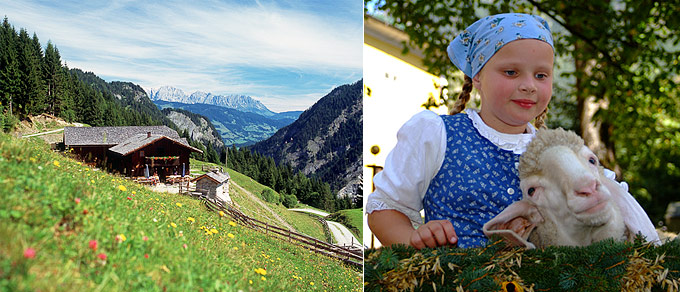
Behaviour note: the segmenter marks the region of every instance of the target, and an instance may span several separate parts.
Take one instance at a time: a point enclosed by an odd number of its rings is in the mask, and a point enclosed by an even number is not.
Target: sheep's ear
[[[535,205],[523,200],[511,204],[495,217],[486,223],[483,227],[483,231],[486,236],[490,238],[493,236],[499,236],[511,243],[512,245],[523,246],[530,248],[535,248],[534,244],[527,241],[527,239],[537,224],[543,222],[543,219]]]
[[[660,243],[659,237],[653,224],[644,210],[630,193],[615,181],[605,177],[602,181],[603,185],[607,188],[612,196],[612,200],[619,208],[628,232],[628,241],[632,241],[639,232],[650,242]]]

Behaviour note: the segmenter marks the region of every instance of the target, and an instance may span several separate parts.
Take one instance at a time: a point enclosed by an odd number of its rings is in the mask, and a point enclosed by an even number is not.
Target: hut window
[[[140,157],[144,157],[144,151],[142,150],[139,152],[140,156]]]

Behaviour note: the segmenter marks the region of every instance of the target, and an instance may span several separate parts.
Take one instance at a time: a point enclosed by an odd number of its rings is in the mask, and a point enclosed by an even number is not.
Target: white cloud
[[[72,3],[67,1],[49,5],[42,2],[13,1],[0,4],[0,9],[16,27],[26,28],[31,33],[35,31],[43,44],[49,39],[58,47],[69,67],[75,67],[117,80],[135,80],[145,88],[173,85],[189,92],[196,90],[217,92],[241,89],[260,97],[270,94],[271,85],[262,85],[243,77],[249,72],[238,71],[254,68],[292,72],[297,71],[325,76],[330,80],[339,77],[344,80],[353,75],[361,79],[362,55],[362,10],[357,9],[356,16],[348,17],[346,11],[332,7],[343,3],[328,2],[326,10],[294,10],[286,6],[297,7],[299,3],[257,3],[249,6],[234,3],[195,1],[161,1],[157,3],[146,1],[127,1]],[[283,98],[304,98],[285,94],[288,86],[301,87],[290,80],[276,87],[283,91],[277,94]],[[311,86],[310,91],[319,92],[319,88]]]

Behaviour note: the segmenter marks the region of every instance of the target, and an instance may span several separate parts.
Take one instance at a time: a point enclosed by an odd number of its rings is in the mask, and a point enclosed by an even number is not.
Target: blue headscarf
[[[491,57],[502,47],[509,42],[519,39],[536,39],[541,40],[551,45],[554,50],[552,35],[549,27],[547,23],[543,18],[534,15],[518,13],[508,13],[489,16],[482,18],[471,25],[456,37],[447,48],[447,52],[451,61],[468,76],[472,78],[476,75]]]

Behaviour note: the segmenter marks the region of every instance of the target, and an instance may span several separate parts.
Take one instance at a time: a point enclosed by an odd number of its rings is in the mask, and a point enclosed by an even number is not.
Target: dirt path
[[[289,224],[275,212],[268,207],[260,198],[253,194],[237,184],[232,180],[231,179],[230,183],[244,193],[250,197],[253,201],[258,203],[261,207],[269,212],[272,216],[275,219],[282,225],[289,229],[289,230],[297,232],[298,231]]]
[[[351,246],[353,245],[358,246],[362,246],[356,238],[347,227],[337,222],[327,220],[328,225],[329,229],[333,235],[336,240],[337,245]],[[329,215],[329,213],[317,210],[311,209],[290,209],[288,210],[295,211],[313,213],[324,217]]]

